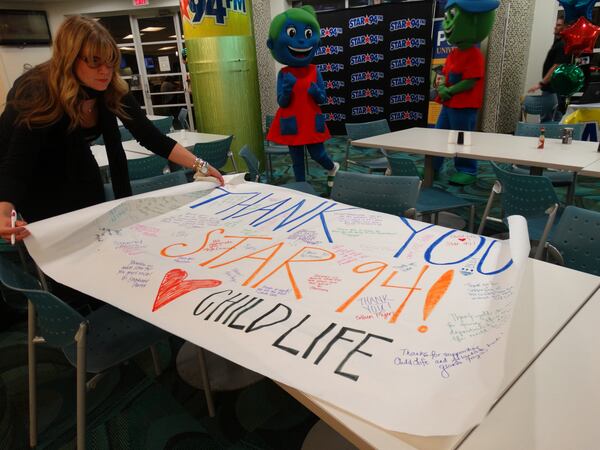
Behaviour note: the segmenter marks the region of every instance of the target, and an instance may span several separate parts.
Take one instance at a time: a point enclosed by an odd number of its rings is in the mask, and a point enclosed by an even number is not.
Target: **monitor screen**
[[[51,36],[45,11],[21,10],[0,10],[0,45],[50,44]]]
[[[154,69],[155,67],[154,61],[153,57],[144,57],[146,69]]]

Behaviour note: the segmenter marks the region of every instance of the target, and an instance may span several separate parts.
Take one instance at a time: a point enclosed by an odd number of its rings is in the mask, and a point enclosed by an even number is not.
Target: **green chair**
[[[573,140],[581,140],[583,135],[585,125],[584,123],[574,124],[573,125],[553,123],[531,123],[519,121],[515,131],[515,136],[522,136],[539,137],[541,128],[544,127],[544,134],[546,138],[558,139],[562,138],[562,131],[566,128],[573,128]]]
[[[260,165],[260,162],[247,145],[244,145],[239,152],[239,156],[243,159],[247,166],[250,180],[259,183],[262,181],[262,177]],[[313,195],[317,195],[317,194],[312,185],[306,182],[292,182],[281,185],[283,187]]]
[[[569,205],[564,211],[554,232],[548,243],[548,247],[555,250],[554,255],[558,255],[558,261],[563,265],[572,269],[600,276],[600,212],[592,211]]]
[[[108,305],[102,307],[84,317],[70,306],[51,293],[41,289],[36,279],[5,259],[0,257],[0,282],[9,289],[22,293],[28,300],[28,343],[30,446],[35,448],[37,440],[36,345],[42,343],[61,349],[67,359],[76,369],[77,415],[77,449],[85,449],[86,412],[86,391],[94,387],[103,372],[128,360],[145,349],[151,348],[156,374],[160,374],[160,366],[153,345],[166,335],[163,331],[118,309]],[[96,374],[88,381],[86,373]]]
[[[221,170],[226,164],[228,159],[230,159],[232,163],[235,172],[238,172],[237,164],[230,149],[233,136],[229,136],[225,138],[217,141],[202,143],[196,143],[193,149],[193,153],[198,157],[206,161],[215,168]]]
[[[278,144],[265,140],[264,145],[264,151],[266,156],[267,168],[267,174],[268,182],[273,182],[273,169],[272,156],[285,156],[289,155],[289,150],[288,146]],[[265,120],[265,136],[266,136],[274,119],[274,115],[266,115]],[[308,156],[306,150],[304,150],[305,164],[306,175],[310,176],[309,169]],[[291,163],[289,164],[285,171],[286,173],[291,167]]]
[[[346,204],[393,215],[415,217],[416,208],[421,182],[418,176],[385,176],[344,171],[338,171],[335,177],[330,199]]]
[[[558,106],[558,100],[556,95],[527,95],[523,100],[521,107],[521,115],[523,121],[527,121],[527,115],[540,115],[540,123],[542,117],[554,117]]]
[[[498,180],[493,185],[477,234],[482,234],[487,220],[491,220],[489,215],[496,195],[500,195],[502,209],[503,213],[502,220],[506,221],[507,216],[516,215],[524,216],[527,221],[530,239],[538,242],[535,254],[535,259],[541,259],[546,241],[550,236],[556,221],[560,218],[561,212],[559,208],[560,203],[550,180],[543,176],[537,176],[517,174],[501,168],[496,163],[490,162]]]
[[[433,222],[437,224],[437,217],[439,212],[460,208],[469,208],[469,217],[468,230],[473,233],[475,210],[475,204],[471,201],[463,199],[437,187],[427,187],[421,189],[417,200],[416,209],[417,214],[422,216],[433,214],[434,218]],[[409,158],[399,153],[389,154],[384,151],[387,157],[392,176],[420,176],[416,164]]]
[[[151,177],[133,180],[130,183],[133,195],[135,195],[187,183],[188,181],[184,171],[177,171],[170,173],[164,174]],[[104,185],[105,195],[105,201],[114,200],[114,194],[112,188],[112,184],[109,183]]]
[[[152,122],[156,128],[164,134],[167,134],[173,131],[173,117],[169,116],[167,117],[152,121]]]
[[[168,172],[168,161],[163,157],[156,155],[152,155],[147,157],[127,160],[129,179],[134,180],[146,178],[161,175]]]
[[[387,159],[385,156],[374,158],[370,158],[350,159],[350,150],[368,155],[372,150],[352,146],[351,141],[384,134],[390,133],[389,125],[386,119],[383,119],[374,121],[361,123],[346,123],[345,126],[348,139],[346,148],[345,163],[345,167],[347,171],[350,164],[358,166],[367,169],[368,173],[375,171],[386,171],[388,167]]]

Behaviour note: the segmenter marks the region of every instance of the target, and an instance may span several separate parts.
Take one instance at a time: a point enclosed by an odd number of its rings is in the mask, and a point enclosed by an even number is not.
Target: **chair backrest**
[[[0,282],[8,288],[22,293],[35,305],[37,314],[37,325],[39,333],[49,345],[61,347],[73,342],[80,324],[85,321],[84,317],[71,307],[49,292],[43,291],[35,278],[4,258],[0,258]]]
[[[361,123],[346,123],[345,126],[347,135],[350,140],[355,140],[379,135],[389,133],[390,131],[389,125],[386,119],[383,119],[374,121]]]
[[[498,180],[502,186],[501,201],[504,217],[512,215],[521,215],[527,218],[540,217],[544,216],[547,209],[556,204],[560,203],[550,180],[543,176],[524,175],[508,171],[501,168],[492,161],[492,166]]]
[[[169,116],[167,117],[152,121],[152,122],[156,128],[164,134],[170,133],[172,128],[173,122],[173,117]]]
[[[168,163],[166,159],[157,155],[153,155],[143,158],[131,159],[127,161],[128,166],[129,178],[131,180],[135,180],[155,176],[162,175]]]
[[[415,176],[419,177],[417,167],[413,160],[401,154],[395,153],[386,153],[385,154],[387,158],[389,166],[391,170],[391,176]]]
[[[558,101],[556,95],[529,95],[524,98],[522,105],[522,111],[524,115],[528,114],[539,115],[546,115],[551,113],[555,111],[558,105]]]
[[[187,108],[181,108],[178,114],[178,120],[183,130],[184,129],[188,129],[190,128],[189,123],[187,118],[188,116],[188,112]]]
[[[600,275],[600,212],[587,210],[573,206],[567,206],[549,242],[560,251],[566,267],[596,275]]]
[[[121,137],[121,141],[127,141],[132,140],[135,138],[134,137],[128,129],[123,126],[119,126],[119,130]]]
[[[585,124],[583,123],[569,125],[567,124],[545,123],[535,123],[521,122],[521,121],[517,123],[517,127],[515,131],[515,135],[520,136],[524,136],[539,137],[541,126],[545,129],[544,133],[545,137],[558,139],[562,137],[562,130],[566,128],[573,128],[573,140],[581,140],[584,132]]]
[[[269,133],[268,132],[272,123],[274,119],[274,116],[272,115],[266,115],[265,118],[265,133]]]
[[[152,177],[134,180],[130,182],[133,195],[157,190],[169,187],[187,183],[187,179],[184,171],[178,171],[169,173]]]
[[[240,157],[243,159],[247,166],[251,180],[258,182],[260,178],[260,162],[258,159],[250,149],[248,145],[244,145],[239,152]]]
[[[350,205],[385,213],[401,216],[409,209],[415,208],[421,182],[418,177],[385,176],[343,171],[338,171],[335,177],[330,199]]]
[[[226,164],[233,136],[229,136],[226,138],[221,140],[205,143],[199,143],[195,144],[193,151],[196,156],[208,162],[209,164],[218,169],[222,168]]]

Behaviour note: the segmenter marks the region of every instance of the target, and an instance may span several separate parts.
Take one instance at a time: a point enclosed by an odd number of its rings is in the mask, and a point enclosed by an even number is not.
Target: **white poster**
[[[170,63],[169,61],[169,57],[167,56],[159,56],[158,59],[159,64],[159,68],[161,72],[167,72],[171,71]]]
[[[287,189],[255,183],[234,182],[220,188],[208,183],[193,183],[151,195],[116,201],[29,225],[32,236],[27,239],[27,247],[44,272],[59,281],[113,305],[241,365],[327,401],[387,429],[423,435],[459,434],[481,421],[496,396],[502,379],[506,336],[528,247],[526,224],[520,217],[512,218],[510,243],[420,222],[364,210]]]

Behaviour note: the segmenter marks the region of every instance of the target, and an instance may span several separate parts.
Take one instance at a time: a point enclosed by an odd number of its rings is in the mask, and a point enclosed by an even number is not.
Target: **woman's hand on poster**
[[[30,234],[28,230],[24,227],[27,223],[21,220],[17,220],[14,228],[11,224],[11,215],[12,207],[8,206],[5,208],[0,208],[0,238],[10,243],[13,234],[15,237],[15,242],[21,241]]]

